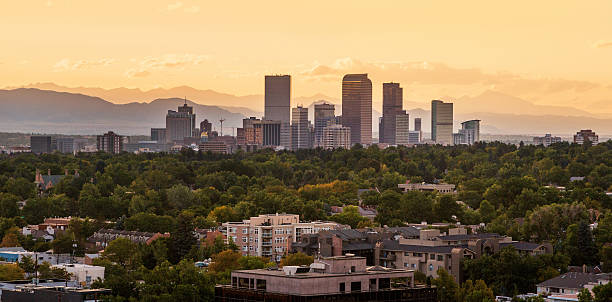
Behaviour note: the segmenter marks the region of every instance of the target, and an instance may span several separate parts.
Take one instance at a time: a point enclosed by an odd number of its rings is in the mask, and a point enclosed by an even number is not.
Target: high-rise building
[[[589,141],[594,145],[598,144],[598,135],[593,131],[589,129],[585,129],[587,130],[581,130],[574,135],[574,143],[580,144],[584,144],[584,142]]]
[[[459,130],[459,134],[463,136],[461,140],[461,144],[466,144],[471,145],[476,142],[480,141],[480,120],[470,120],[461,123],[462,127],[463,128]]]
[[[323,131],[322,144],[322,148],[327,149],[333,149],[340,148],[351,149],[351,129],[338,124],[334,124],[324,128]]]
[[[282,122],[280,121],[266,120],[262,120],[261,122],[263,145],[266,146],[281,146],[281,136]]]
[[[372,85],[371,81],[366,74],[348,74],[343,77],[342,88],[342,125],[346,127],[350,128],[351,140],[351,145],[354,144],[370,145],[372,142]]]
[[[393,144],[398,145],[405,145],[409,144],[409,132],[410,132],[409,128],[410,122],[409,115],[406,113],[396,115],[395,120],[395,132],[393,135],[393,140],[394,140]]]
[[[195,132],[195,124],[196,116],[193,112],[193,107],[189,106],[186,103],[182,106],[178,107],[178,111],[168,110],[166,117],[166,127],[167,131],[166,136],[168,142],[176,142],[178,141],[183,142],[186,137],[194,137],[196,133]]]
[[[30,139],[31,152],[35,154],[50,153],[52,152],[52,146],[51,148],[52,140],[51,136],[31,136]]]
[[[399,83],[383,83],[383,107],[382,118],[379,127],[379,143],[386,143],[392,145],[398,144],[396,141],[396,117],[406,115],[406,112],[402,110],[403,104],[403,88],[400,87]]]
[[[335,110],[335,106],[324,102],[324,103],[314,105],[314,134],[315,140],[314,145],[317,147],[322,146],[323,129],[328,126],[336,123]]]
[[[207,137],[212,131],[212,123],[210,122],[206,119],[204,119],[200,124],[200,132],[202,133],[206,133]]]
[[[263,130],[261,120],[254,117],[243,119],[243,126],[242,130],[244,138],[244,144],[251,145],[263,145]]]
[[[111,131],[110,131],[102,135],[97,135],[97,150],[115,154],[121,153],[123,149],[124,137],[120,135],[118,135]]]
[[[291,80],[290,75],[267,75],[265,78],[265,104],[264,119],[267,120],[281,121],[281,140],[280,145],[289,148],[291,147],[290,138],[291,140],[290,119]]]
[[[453,139],[453,103],[445,103],[439,100],[433,100],[431,110],[432,135],[432,139],[435,143],[445,145],[452,145],[454,140]]]
[[[420,131],[409,131],[408,136],[408,144],[418,144],[421,142],[421,138],[422,132]]]
[[[306,107],[299,106],[292,109],[292,117],[291,134],[292,150],[305,149],[312,148],[310,137],[310,127],[308,117],[308,108]]]
[[[73,153],[74,151],[74,138],[68,137],[62,137],[56,139],[56,145],[55,143],[56,149],[57,151],[63,153]]]
[[[419,142],[421,141],[423,137],[422,130],[421,122],[421,118],[415,118],[414,123],[414,131],[420,132],[419,133]],[[414,141],[413,143],[415,143]]]
[[[553,136],[550,134],[545,134],[545,136],[541,137],[534,137],[532,142],[536,145],[542,145],[546,147],[550,146],[550,145],[555,143],[562,142],[562,138],[557,136]]]
[[[166,143],[167,139],[166,132],[167,132],[166,128],[151,128],[151,141],[156,141],[160,143]]]

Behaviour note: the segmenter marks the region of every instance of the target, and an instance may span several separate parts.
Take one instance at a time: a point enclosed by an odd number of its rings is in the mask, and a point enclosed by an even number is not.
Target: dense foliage
[[[386,148],[356,146],[350,150],[301,150],[297,152],[273,152],[269,150],[229,155],[184,151],[178,154],[88,154],[0,155],[0,236],[3,246],[21,245],[29,249],[43,251],[49,249],[83,255],[85,239],[102,226],[128,230],[170,233],[170,237],[157,240],[151,245],[138,246],[122,241],[113,242],[98,263],[107,267],[107,281],[97,285],[111,288],[118,299],[133,297],[149,301],[174,300],[202,301],[209,298],[214,282],[227,282],[227,271],[214,268],[205,271],[194,268],[193,262],[211,258],[226,261],[230,267],[263,267],[268,264],[261,259],[243,259],[228,246],[217,240],[213,246],[199,244],[190,229],[211,227],[223,222],[243,219],[260,214],[282,212],[300,214],[302,220],[333,220],[356,227],[370,226],[371,222],[358,215],[355,205],[373,206],[379,211],[375,224],[395,226],[408,222],[460,222],[464,224],[487,223],[486,230],[529,241],[551,241],[555,249],[554,259],[524,259],[506,251],[497,256],[484,257],[465,266],[472,284],[457,286],[458,295],[471,302],[470,291],[477,297],[490,297],[489,291],[478,280],[484,280],[495,293],[532,289],[534,282],[554,274],[549,268],[557,268],[561,262],[575,265],[603,263],[607,270],[612,269],[612,247],[605,244],[612,242],[612,201],[605,191],[612,191],[612,140],[595,146],[559,143],[547,148],[540,146],[518,146],[499,143],[478,143],[472,146],[430,146]],[[86,220],[73,220],[68,232],[50,243],[35,242],[32,238],[20,235],[17,229],[53,216],[68,216],[90,218]],[[445,182],[457,185],[458,195],[413,192],[401,194],[396,185],[407,182]],[[40,196],[33,182],[36,169],[54,174],[70,173],[54,187]],[[528,270],[517,281],[505,278],[515,265]],[[345,206],[343,213],[330,216],[330,206]],[[491,274],[487,265],[499,267],[497,276]],[[513,260],[503,268],[499,258]],[[570,181],[572,176],[581,176],[584,180]],[[592,231],[589,225],[596,222],[598,226]],[[371,189],[359,195],[357,189]],[[17,205],[26,200],[22,209]]]

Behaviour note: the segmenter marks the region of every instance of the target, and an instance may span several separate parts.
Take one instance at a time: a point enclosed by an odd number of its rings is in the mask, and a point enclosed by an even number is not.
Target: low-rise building
[[[533,143],[536,145],[544,145],[542,146],[547,147],[552,144],[562,142],[562,138],[557,136],[553,136],[550,134],[545,134],[545,136],[541,137],[533,137]]]
[[[96,247],[100,248],[104,248],[112,241],[118,238],[126,238],[134,243],[143,244],[149,244],[155,240],[159,238],[166,237],[170,237],[169,233],[162,234],[160,233],[145,232],[131,231],[108,229],[103,228],[97,231],[91,236],[88,239],[89,242],[95,243]]]
[[[260,215],[241,222],[227,222],[222,225],[224,234],[229,242],[230,238],[240,249],[243,255],[261,256],[270,257],[272,261],[279,261],[288,251],[291,243],[296,242],[299,237],[303,234],[313,234],[322,231],[343,228],[345,227],[335,222],[324,222],[320,221],[308,222],[300,222],[299,215],[289,214],[272,214]]]
[[[414,191],[430,192],[437,191],[440,193],[455,193],[455,184],[449,184],[441,183],[437,184],[421,183],[411,183],[408,181],[403,184],[398,184],[398,188],[400,188],[403,192]]]
[[[417,288],[414,283],[414,272],[410,270],[366,266],[366,258],[350,255],[317,259],[309,266],[286,266],[281,270],[260,269],[254,270],[240,270],[231,272],[231,285],[225,286],[216,286],[215,291],[215,301],[234,301],[247,299],[251,301],[289,301],[392,301],[409,302],[413,301],[432,302],[437,300],[436,288],[422,286]]]
[[[18,286],[14,289],[10,290],[3,290],[0,299],[2,301],[26,301],[47,302],[68,301],[73,302],[100,301],[104,295],[105,296],[109,295],[113,292],[109,289],[85,289],[61,286],[51,286],[27,284],[28,285]]]
[[[65,269],[70,275],[70,279],[77,282],[81,287],[89,287],[95,280],[104,281],[105,267],[101,266],[96,266],[84,264],[76,264],[72,263],[68,264],[64,264],[59,264],[51,266],[55,268]]]
[[[598,274],[578,272],[568,272],[543,282],[536,285],[537,289],[537,293],[546,296],[551,295],[555,295],[578,294],[582,289],[586,288],[592,290],[594,286],[606,284],[612,279],[612,274]]]

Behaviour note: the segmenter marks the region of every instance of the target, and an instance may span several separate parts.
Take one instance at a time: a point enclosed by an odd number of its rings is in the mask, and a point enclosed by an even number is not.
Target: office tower
[[[550,134],[545,134],[545,136],[543,137],[534,137],[533,139],[533,143],[536,145],[542,145],[546,147],[550,146],[550,145],[555,143],[562,142],[562,138],[557,136],[554,136],[554,137]]]
[[[418,144],[421,142],[421,138],[422,132],[420,131],[409,131],[408,134],[408,144]]]
[[[212,131],[212,123],[211,123],[206,119],[204,119],[200,124],[200,131],[203,135],[205,133],[208,137]]]
[[[453,144],[453,103],[445,103],[441,101],[437,100],[433,100],[431,110],[432,135],[432,139],[435,143],[445,145],[449,145]]]
[[[351,145],[354,144],[370,145],[372,142],[372,84],[370,79],[368,79],[367,74],[348,74],[343,77],[342,88],[342,125],[350,128],[351,138]]]
[[[594,145],[598,144],[598,135],[593,131],[589,129],[585,129],[587,130],[581,130],[574,135],[574,143],[581,144],[582,144],[587,141],[589,141]]]
[[[73,153],[74,151],[74,138],[68,137],[63,137],[61,138],[57,138],[56,141],[56,150],[62,153]]]
[[[151,128],[151,139],[152,141],[156,141],[162,143],[166,143],[167,139],[166,132],[167,132],[166,128]]]
[[[168,110],[166,117],[166,130],[167,128],[166,138],[168,142],[183,142],[185,137],[193,137],[195,134],[195,121],[196,117],[193,113],[193,107],[189,106],[188,107],[186,103],[182,106],[178,107],[178,111]]]
[[[288,75],[269,75],[265,77],[265,104],[264,119],[267,120],[281,121],[281,140],[280,145],[289,148],[291,147],[290,138],[291,140],[290,125],[290,109],[291,87],[291,77]]]
[[[326,127],[323,130],[322,147],[325,149],[331,149],[340,148],[351,149],[351,129],[338,124],[334,124]]]
[[[261,120],[254,117],[249,117],[251,118],[243,119],[243,126],[240,131],[242,136],[244,136],[244,140],[241,136],[240,140],[242,141],[238,144],[241,144],[243,140],[245,142],[242,144],[253,145],[263,145],[263,130]]]
[[[405,111],[402,110],[403,100],[403,90],[398,83],[383,83],[383,106],[382,117],[379,129],[379,142],[394,145],[396,144],[396,117],[402,115],[406,115]]]
[[[292,150],[305,149],[311,148],[310,139],[310,127],[308,119],[308,108],[300,106],[292,109],[291,141],[292,145]]]
[[[480,140],[479,135],[480,137],[480,120],[470,120],[461,123],[462,127],[463,128],[459,130],[459,134],[463,135],[462,143],[465,144],[471,145]]]
[[[409,144],[409,131],[410,133],[409,126],[410,122],[409,115],[404,113],[402,114],[396,115],[394,123],[395,123],[395,133],[393,133],[394,141],[394,145],[405,145]]]
[[[123,150],[123,140],[124,140],[123,136],[118,135],[111,131],[110,131],[102,135],[97,135],[97,150],[117,154]]]
[[[419,136],[419,142],[421,141],[423,137],[422,133],[421,122],[421,118],[415,118],[414,123],[414,131],[418,131],[420,133]]]
[[[261,122],[263,146],[281,146],[281,129],[282,125],[281,121],[263,120]]]
[[[328,126],[336,123],[335,110],[335,106],[324,102],[323,104],[314,104],[314,145],[317,147],[322,146],[323,129]]]
[[[51,148],[52,141],[51,136],[31,136],[30,139],[31,152],[35,154],[50,153],[52,152],[52,146]]]

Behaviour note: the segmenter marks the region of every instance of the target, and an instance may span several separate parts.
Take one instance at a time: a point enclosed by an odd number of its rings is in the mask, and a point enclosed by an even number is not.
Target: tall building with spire
[[[452,145],[454,141],[453,132],[453,103],[446,103],[442,101],[438,100],[433,100],[431,104],[431,124],[432,122],[431,130],[432,134],[431,139],[437,144],[448,145]]]
[[[355,144],[370,145],[372,142],[372,85],[371,81],[366,74],[348,74],[343,77],[342,88],[342,125],[346,127],[350,128],[351,140],[351,145]]]
[[[289,148],[291,147],[290,110],[291,88],[291,75],[265,75],[265,102],[264,119],[272,121],[280,121],[281,125],[280,136],[280,145]]]

